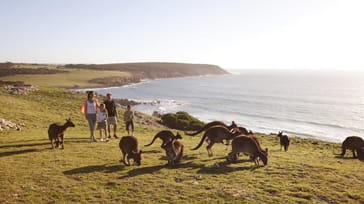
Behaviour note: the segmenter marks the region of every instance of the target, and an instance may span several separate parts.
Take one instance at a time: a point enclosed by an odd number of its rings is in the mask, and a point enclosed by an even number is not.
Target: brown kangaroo
[[[138,141],[136,137],[132,136],[125,136],[123,137],[122,137],[119,143],[119,147],[121,151],[122,155],[122,160],[119,161],[123,162],[126,166],[130,166],[130,159],[132,159],[134,160],[134,164],[138,166],[141,165],[141,155],[142,151],[140,150],[139,152],[138,147]],[[127,163],[126,160],[126,156],[127,158]]]
[[[253,135],[254,134],[250,129],[249,131],[245,128],[240,126],[238,127],[241,133],[245,135]]]
[[[206,148],[208,152],[208,155],[212,157],[213,153],[211,149],[215,142],[216,143],[223,143],[223,140],[230,140],[237,136],[241,134],[239,130],[238,129],[234,129],[234,131],[230,131],[229,129],[224,126],[220,126],[219,125],[211,127],[210,128],[206,130],[203,136],[200,141],[200,143],[194,148],[190,150],[196,150],[201,146],[205,139],[209,141],[209,143]]]
[[[163,130],[161,131],[155,135],[151,142],[152,143],[150,143],[146,145],[143,146],[148,146],[152,145],[157,138],[160,138],[162,141],[161,147],[163,148],[164,145],[166,145],[166,143],[171,141],[175,139],[177,140],[178,139],[182,139],[182,137],[177,131],[177,134],[175,135],[169,130]]]
[[[211,122],[206,124],[206,125],[196,132],[192,133],[189,133],[185,132],[185,134],[190,136],[194,136],[214,126],[221,125],[219,126],[223,126],[229,129],[230,130],[237,127],[237,126],[234,121],[231,122],[233,123],[229,126],[224,123],[220,121],[215,121]]]
[[[342,146],[342,151],[341,156],[344,156],[346,152],[346,149],[352,150],[353,158],[356,158],[355,151],[358,152],[358,149],[362,149],[360,148],[364,147],[364,140],[361,138],[357,136],[349,136],[343,141]]]
[[[283,150],[288,151],[288,147],[290,143],[290,141],[287,135],[283,135],[283,133],[284,132],[280,131],[279,132],[277,135],[277,137],[281,138],[280,139],[281,151],[283,146],[284,148],[285,149]]]
[[[66,119],[66,123],[62,125],[60,125],[56,123],[51,124],[48,129],[48,136],[52,146],[52,149],[54,149],[54,146],[53,139],[57,147],[59,147],[60,142],[62,146],[62,149],[64,149],[64,134],[67,128],[70,127],[75,127],[74,123],[72,122],[70,118],[68,119]]]
[[[258,138],[252,135],[246,135],[249,137],[253,139],[257,144],[259,148],[263,153],[264,154],[267,156],[268,156],[268,149],[266,148],[267,149],[262,149],[259,141]],[[257,161],[255,162],[259,163],[259,158],[254,158],[253,156],[246,153],[243,153],[247,156],[249,156],[252,161]],[[237,157],[236,158],[237,160]]]
[[[179,163],[183,156],[183,149],[184,147],[182,143],[176,139],[173,139],[161,147],[164,149],[165,149],[167,158],[168,160],[168,165],[172,165],[177,164]]]
[[[268,151],[267,147],[264,152],[260,146],[253,138],[248,136],[241,135],[236,137],[235,137],[232,142],[232,152],[229,153],[227,159],[228,162],[235,162],[237,159],[237,155],[241,152],[245,154],[247,154],[251,156],[256,165],[258,165],[259,160],[257,159],[259,158],[262,160],[264,165],[267,165],[268,160],[267,153],[268,155]]]

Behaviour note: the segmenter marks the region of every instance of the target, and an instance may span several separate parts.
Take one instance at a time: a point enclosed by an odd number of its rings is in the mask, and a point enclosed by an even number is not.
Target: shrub
[[[176,113],[170,113],[162,115],[161,120],[162,118],[162,123],[168,127],[171,128],[179,130],[197,130],[203,127],[204,126],[204,122],[201,121],[194,117],[190,115],[186,112],[178,112]]]

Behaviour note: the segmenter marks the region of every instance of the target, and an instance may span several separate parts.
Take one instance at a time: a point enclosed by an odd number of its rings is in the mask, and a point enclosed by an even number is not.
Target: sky
[[[364,0],[128,0],[0,0],[0,62],[49,63],[53,64],[84,63],[90,64],[138,62],[172,62],[214,64],[227,69],[245,68],[250,69],[364,69]]]

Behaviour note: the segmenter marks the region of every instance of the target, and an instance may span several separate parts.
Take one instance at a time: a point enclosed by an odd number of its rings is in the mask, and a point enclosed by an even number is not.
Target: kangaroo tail
[[[159,137],[159,134],[156,134],[151,142],[152,143],[150,143],[146,145],[143,146],[149,146],[153,144],[155,140]]]
[[[190,136],[194,136],[202,132],[206,129],[206,126],[204,126],[204,127],[197,131],[198,132],[190,133],[184,132],[185,134]]]
[[[201,147],[204,141],[207,136],[206,133],[205,133],[201,139],[200,142],[195,148],[191,149],[192,150],[196,150]]]

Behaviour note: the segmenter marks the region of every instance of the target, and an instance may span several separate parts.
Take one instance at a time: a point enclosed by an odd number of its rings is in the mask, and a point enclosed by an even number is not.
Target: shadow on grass
[[[23,144],[16,144],[6,145],[2,145],[1,144],[0,149],[5,148],[10,148],[17,147],[15,148],[30,147],[39,146],[46,145],[50,145],[50,144],[49,140],[48,142],[37,143]]]
[[[165,168],[165,165],[157,165],[159,166],[154,166],[146,167],[136,168],[129,171],[126,175],[119,177],[119,179],[123,179],[140,175],[145,174],[150,174],[157,171],[162,170],[160,169]]]
[[[126,175],[119,177],[119,179],[123,179],[132,177],[145,174],[151,174],[158,171],[162,169],[174,169],[189,168],[196,169],[201,168],[204,166],[201,164],[196,164],[192,162],[188,162],[186,163],[182,163],[172,166],[165,164],[162,165],[145,167],[137,168],[130,170]],[[166,162],[167,164],[167,161]]]
[[[346,157],[339,155],[337,155],[334,157],[339,159],[346,160],[358,160],[362,162],[364,162],[364,159],[360,159],[357,157],[355,158],[351,156],[352,157]]]
[[[199,158],[196,156],[184,155],[182,159],[182,161],[195,160]],[[163,160],[167,162],[167,160],[168,160],[166,155],[162,156],[158,159],[160,160]]]
[[[158,151],[160,150],[142,150],[143,154],[150,154],[161,153],[162,151],[163,150]]]
[[[244,163],[249,162],[253,165],[249,166],[243,166],[233,167],[231,166],[232,164],[226,161],[217,163],[214,164],[216,165],[210,166],[205,166],[200,169],[197,173],[206,174],[224,174],[237,171],[244,171],[248,170],[253,171],[259,168],[265,167],[263,166],[257,166],[250,160],[240,160],[234,163],[235,164]]]
[[[355,158],[351,156],[352,157],[347,157],[339,155],[336,155],[335,158],[346,160],[355,160],[359,158]]]
[[[98,172],[111,173],[123,170],[126,167],[124,166],[120,164],[120,165],[107,166],[105,165],[98,165],[86,166],[69,170],[62,172],[66,175],[70,175],[87,173]]]
[[[0,158],[2,157],[11,156],[15,155],[28,153],[33,152],[37,152],[40,150],[34,149],[28,149],[24,150],[19,150],[15,151],[1,152],[0,154]]]
[[[226,158],[226,156],[221,156],[223,157],[209,157],[211,158],[200,160],[203,162],[208,162],[214,160],[225,160]]]
[[[40,140],[29,140],[19,141],[15,142],[18,144],[11,143],[13,144],[5,145],[0,145],[0,149],[5,148],[14,148],[14,147],[18,148],[27,147],[31,147],[47,145],[51,146],[50,141],[47,139],[44,139]],[[65,138],[65,144],[76,143],[84,143],[89,142],[89,138]],[[33,142],[36,141],[43,141],[45,142],[35,143],[25,143],[28,142]],[[23,143],[24,144],[19,144],[19,143]]]

